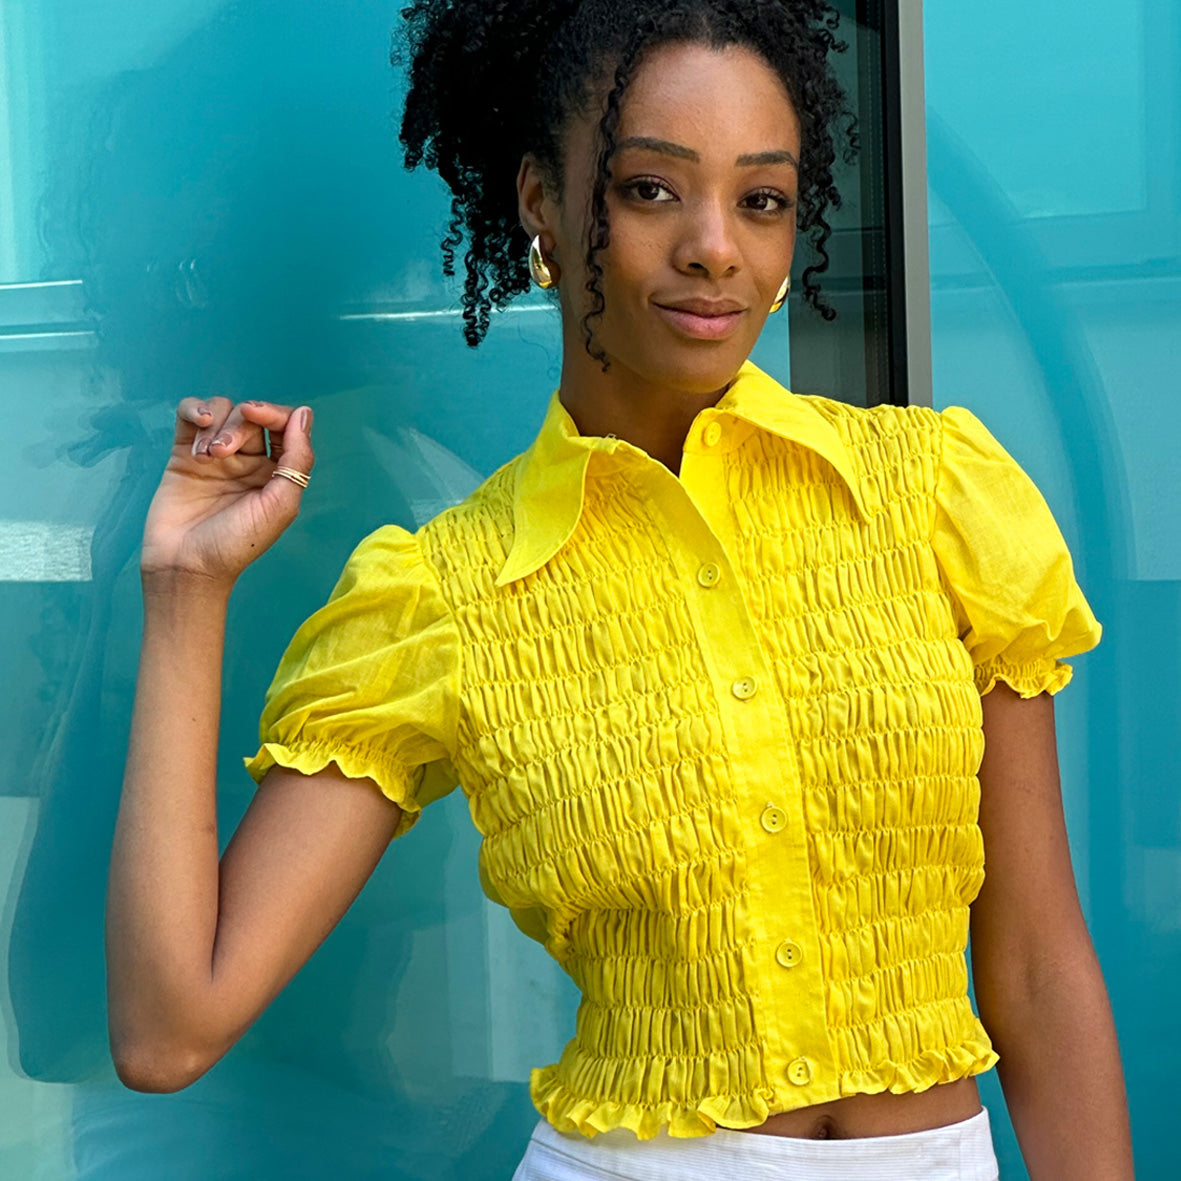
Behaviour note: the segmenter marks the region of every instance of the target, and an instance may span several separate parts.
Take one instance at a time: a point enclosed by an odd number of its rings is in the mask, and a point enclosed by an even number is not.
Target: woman
[[[1073,885],[1059,796],[1051,698],[1099,634],[1052,516],[1028,478],[968,411],[848,407],[786,392],[746,360],[766,318],[786,297],[797,228],[811,233],[823,259],[842,97],[830,71],[835,16],[821,3],[586,2],[414,4],[408,11],[414,57],[403,131],[408,161],[436,166],[456,196],[446,258],[468,236],[465,334],[478,344],[490,314],[533,281],[557,291],[564,335],[561,382],[535,446],[414,535],[389,525],[360,542],[329,602],[296,633],[266,699],[260,752],[247,764],[261,787],[218,866],[214,769],[224,608],[235,578],[293,519],[312,464],[310,408],[186,398],[144,538],[145,639],[109,897],[110,1038],[121,1078],[145,1091],[183,1088],[224,1054],[333,927],[394,837],[413,826],[423,806],[461,782],[481,834],[484,888],[560,961],[583,990],[577,1029],[559,1063],[533,1071],[530,1094],[542,1115],[516,1177],[741,1175],[995,1178],[996,1163],[973,1077],[997,1061],[1031,1177],[1131,1177],[1126,1108],[1110,1010]],[[964,954],[970,912],[980,1024],[968,1003]],[[813,271],[803,273],[804,298],[825,311]],[[528,264],[512,233],[518,222],[531,240]]]

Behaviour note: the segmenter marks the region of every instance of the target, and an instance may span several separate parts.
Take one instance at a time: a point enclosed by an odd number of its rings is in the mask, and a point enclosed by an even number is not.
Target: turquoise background
[[[998,0],[986,6],[927,3],[925,17],[935,406],[962,403],[978,413],[1036,480],[1053,508],[1074,554],[1079,578],[1106,632],[1099,647],[1076,663],[1075,681],[1055,699],[1065,803],[1080,892],[1112,997],[1130,1094],[1138,1178],[1176,1176],[1176,1061],[1181,1043],[1177,982],[1181,968],[1181,803],[1178,744],[1181,727],[1181,481],[1178,382],[1181,343],[1181,8],[1172,0],[1130,0],[1070,2]],[[996,1119],[1003,1178],[1024,1178],[994,1077],[984,1096]]]
[[[386,61],[398,3],[312,0],[0,0],[0,635],[0,1040],[0,1176],[34,1179],[179,1177],[508,1178],[536,1118],[525,1089],[529,1067],[554,1060],[572,1030],[575,993],[553,964],[479,893],[475,833],[459,792],[432,807],[409,839],[395,845],[338,929],[230,1056],[179,1095],[135,1095],[115,1080],[106,1045],[102,958],[103,893],[134,683],[140,615],[135,548],[169,440],[171,407],[188,392],[314,404],[319,467],[298,523],[241,582],[230,610],[219,790],[223,842],[251,797],[239,757],[254,751],[258,709],[275,663],[294,628],[326,596],[354,542],[384,520],[415,525],[458,498],[531,439],[559,370],[554,312],[536,296],[499,318],[480,352],[465,348],[436,251],[447,203],[435,178],[401,170],[393,123],[401,83]],[[1171,1064],[1181,1046],[1175,983],[1181,970],[1181,804],[1178,799],[1181,537],[1176,400],[1181,329],[1181,14],[1173,0],[1000,0],[982,9],[927,1],[926,27],[935,405],[970,405],[1035,477],[1061,523],[1106,636],[1056,702],[1067,810],[1081,891],[1112,994],[1128,1072],[1140,1177],[1170,1177]],[[784,317],[772,322],[755,358],[782,377],[791,372]],[[1023,1176],[994,1081],[986,1081],[1006,1180]],[[858,400],[854,388],[815,390]]]

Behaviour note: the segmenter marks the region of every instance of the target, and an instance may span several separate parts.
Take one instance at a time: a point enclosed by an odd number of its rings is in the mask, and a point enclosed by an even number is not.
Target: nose
[[[683,231],[677,243],[674,263],[682,272],[702,274],[714,279],[720,278],[738,269],[741,265],[739,247],[729,211],[721,201],[704,201],[687,208]]]

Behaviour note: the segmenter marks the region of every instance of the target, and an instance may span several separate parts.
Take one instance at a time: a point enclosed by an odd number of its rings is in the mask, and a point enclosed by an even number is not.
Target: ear
[[[543,255],[552,260],[558,227],[558,209],[556,201],[552,197],[543,168],[534,156],[527,154],[522,160],[517,179],[518,203],[520,222],[530,239],[540,235]]]

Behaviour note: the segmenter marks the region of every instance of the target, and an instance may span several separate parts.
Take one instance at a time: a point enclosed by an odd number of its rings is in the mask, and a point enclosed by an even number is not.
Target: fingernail
[[[195,454],[209,454],[210,441],[207,436],[198,440],[196,446]]]
[[[309,431],[311,423],[312,413],[311,408],[305,408],[301,413],[301,428],[305,433]]]

